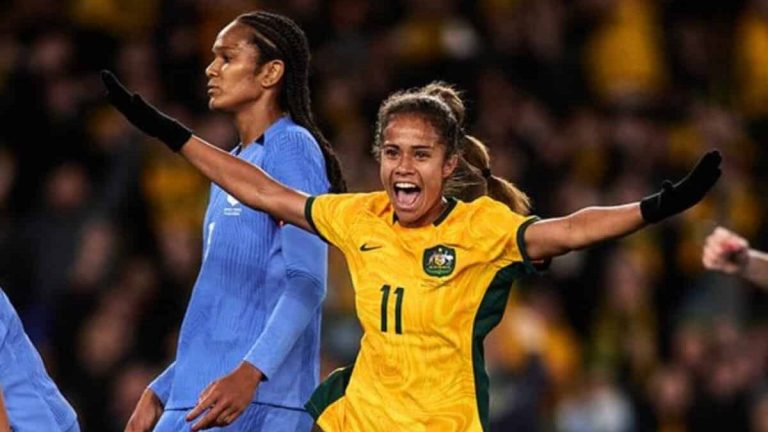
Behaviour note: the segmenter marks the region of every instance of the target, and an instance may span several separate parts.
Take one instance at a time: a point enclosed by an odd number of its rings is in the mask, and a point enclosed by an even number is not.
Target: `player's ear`
[[[454,153],[454,154],[448,157],[445,161],[442,168],[442,175],[445,180],[452,175],[458,165],[458,161],[459,155]]]
[[[278,84],[281,80],[284,74],[285,66],[283,60],[273,60],[268,62],[262,66],[262,73],[261,84],[265,87],[272,87]]]

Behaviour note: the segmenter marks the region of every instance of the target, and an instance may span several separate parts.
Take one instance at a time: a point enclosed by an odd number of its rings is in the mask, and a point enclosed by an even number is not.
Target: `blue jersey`
[[[41,358],[24,331],[22,324],[16,312],[4,292],[0,288],[0,386],[2,390],[12,430],[20,432],[53,431],[79,431],[75,412],[59,391],[47,373]]]
[[[266,379],[258,388],[253,401],[300,409],[318,383],[319,367],[320,305],[325,294],[327,263],[327,246],[318,238],[292,226],[286,226],[265,213],[247,208],[217,185],[212,185],[209,204],[204,223],[202,265],[180,331],[176,361],[150,386],[165,404],[165,409],[187,409],[193,407],[206,386],[234,369],[242,361],[248,361],[264,372]],[[242,149],[236,148],[233,154],[260,167],[279,182],[311,194],[327,192],[329,188],[323,156],[318,144],[309,132],[284,116],[268,128],[261,138]]]

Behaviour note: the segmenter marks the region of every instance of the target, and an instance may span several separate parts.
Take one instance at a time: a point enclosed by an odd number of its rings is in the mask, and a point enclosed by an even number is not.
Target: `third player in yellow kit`
[[[483,197],[469,204],[450,200],[440,216],[428,226],[407,229],[399,225],[386,192],[356,195],[326,195],[307,201],[307,218],[318,233],[344,252],[355,289],[357,313],[364,331],[359,354],[353,367],[338,370],[315,393],[308,406],[310,413],[319,418],[319,424],[328,430],[423,430],[446,431],[480,430],[488,407],[488,380],[484,366],[482,340],[501,319],[512,282],[520,276],[534,270],[524,250],[523,232],[535,218],[526,218],[510,211],[504,204]]]
[[[488,156],[481,143],[462,132],[463,104],[453,89],[439,84],[394,94],[380,107],[373,150],[379,161],[383,192],[310,197],[275,181],[257,167],[232,156],[197,137],[141,99],[130,96],[130,104],[118,107],[135,125],[153,136],[187,136],[179,151],[194,166],[244,204],[323,237],[344,251],[355,287],[357,313],[365,331],[355,365],[335,372],[315,391],[306,407],[325,431],[383,432],[488,431],[488,383],[483,364],[483,338],[500,320],[510,285],[516,277],[530,270],[532,261],[543,260],[628,234],[686,209],[700,201],[720,176],[720,153],[708,152],[686,178],[676,184],[665,183],[662,190],[634,203],[608,207],[589,207],[564,217],[538,220],[520,215],[528,212],[527,198],[510,184],[490,174]],[[199,403],[213,408],[219,401],[209,397]],[[458,189],[452,182],[459,173]],[[476,196],[487,194],[498,201]]]

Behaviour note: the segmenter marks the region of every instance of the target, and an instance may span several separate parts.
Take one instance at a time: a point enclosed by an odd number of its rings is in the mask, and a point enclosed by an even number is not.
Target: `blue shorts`
[[[205,429],[209,431],[244,432],[264,431],[275,432],[308,432],[312,430],[314,422],[311,416],[303,410],[256,403],[251,403],[247,409],[228,427]],[[154,429],[154,432],[184,432],[191,431],[191,427],[204,416],[205,412],[192,422],[188,422],[184,419],[190,410],[165,410]]]

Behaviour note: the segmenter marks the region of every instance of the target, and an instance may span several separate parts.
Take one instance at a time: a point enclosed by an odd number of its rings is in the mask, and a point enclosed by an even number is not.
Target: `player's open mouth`
[[[421,188],[412,183],[404,182],[396,182],[394,185],[394,193],[397,207],[401,209],[412,209],[415,205],[416,201],[420,195]]]

